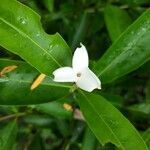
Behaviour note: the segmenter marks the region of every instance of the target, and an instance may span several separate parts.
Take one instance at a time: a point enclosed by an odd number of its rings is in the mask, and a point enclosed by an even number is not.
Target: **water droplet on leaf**
[[[22,24],[27,24],[27,19],[23,17],[18,17],[18,21]]]
[[[39,31],[36,35],[38,38],[40,35]]]

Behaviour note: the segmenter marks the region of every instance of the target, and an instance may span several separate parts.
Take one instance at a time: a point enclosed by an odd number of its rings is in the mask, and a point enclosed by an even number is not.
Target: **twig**
[[[17,114],[13,114],[6,116],[0,118],[0,121],[2,121],[13,118],[18,117],[20,117],[26,115],[26,113],[15,113]]]

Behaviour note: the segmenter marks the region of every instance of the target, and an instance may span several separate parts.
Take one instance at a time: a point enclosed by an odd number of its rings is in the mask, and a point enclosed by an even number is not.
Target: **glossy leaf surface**
[[[96,71],[98,76],[102,79],[102,83],[106,83],[111,82],[116,79],[136,69],[150,59],[150,49],[149,45],[150,37],[150,10],[148,9],[145,13],[140,16],[120,37],[107,51],[97,63],[95,67],[95,71]]]
[[[54,35],[49,35],[44,32],[42,28],[42,26],[40,22],[40,16],[37,14],[32,10],[26,6],[20,3],[15,0],[6,0],[4,1],[0,1],[0,45],[13,53],[17,54],[18,55],[37,69],[41,72],[47,75],[51,75],[52,71],[53,71],[57,68],[64,65],[70,65],[70,63],[71,53],[69,48],[65,42],[59,34],[57,33]]]
[[[142,150],[148,150],[148,149],[145,143],[139,134],[129,121],[112,105],[103,98],[102,96],[93,94],[85,93],[84,93],[80,91],[77,96],[78,101],[81,109],[88,125],[95,135],[100,142],[100,143],[105,144],[109,142],[113,143],[114,144],[124,150],[129,150],[133,149]]]
[[[0,104],[3,105],[19,105],[32,104],[36,104],[48,102],[55,100],[64,96],[68,94],[70,86],[58,83],[57,82],[53,82],[51,78],[50,77],[46,77],[44,81],[35,89],[34,90],[30,90],[32,83],[35,79],[40,73],[35,69],[31,67],[31,66],[24,62],[19,61],[15,61],[4,59],[0,59],[0,70],[7,66],[14,65],[18,66],[16,70],[13,71],[8,73],[4,76],[0,78],[1,82],[0,83]]]

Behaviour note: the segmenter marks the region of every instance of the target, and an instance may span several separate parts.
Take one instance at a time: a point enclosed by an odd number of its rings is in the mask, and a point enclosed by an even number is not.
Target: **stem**
[[[13,114],[6,116],[0,118],[0,121],[2,121],[13,118],[18,117],[20,117],[26,115],[26,113],[15,113],[17,114]]]
[[[75,83],[70,89],[69,91],[70,93],[74,93],[78,88]]]

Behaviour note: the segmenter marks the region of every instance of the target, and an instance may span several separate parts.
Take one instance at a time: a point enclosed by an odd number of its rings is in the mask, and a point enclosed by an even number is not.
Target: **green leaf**
[[[84,139],[83,140],[83,144],[81,150],[94,150],[96,146],[96,139],[94,135],[88,127],[87,127],[85,131]]]
[[[47,76],[43,82],[35,89],[31,91],[30,88],[33,82],[39,74],[39,72],[26,63],[21,61],[16,61],[4,59],[0,59],[0,70],[1,70],[5,67],[12,65],[16,65],[19,67],[13,71],[9,73],[5,74],[5,76],[0,78],[0,80],[3,82],[0,82],[0,105],[21,105],[36,104],[49,102],[53,100],[59,99],[68,94],[70,86],[68,85],[61,84],[56,82],[53,82],[51,78]]]
[[[49,11],[49,12],[53,12],[54,6],[54,0],[44,0],[42,1],[45,6]]]
[[[133,115],[136,116],[138,117],[136,118],[149,118],[150,120],[150,104],[148,103],[149,104],[143,103],[139,104],[137,104],[131,105],[131,106],[127,108],[130,113],[132,113],[132,117]]]
[[[105,8],[104,15],[107,28],[108,31],[112,41],[114,42],[120,35],[131,23],[131,19],[127,12],[124,10],[123,10],[116,6],[110,5],[109,5]]]
[[[4,1],[0,1],[0,34],[2,38],[0,38],[0,45],[10,51],[18,55],[37,69],[41,72],[47,75],[50,75],[52,71],[53,71],[57,68],[64,65],[70,65],[71,61],[71,53],[69,48],[65,42],[57,32],[55,35],[49,35],[44,32],[41,25],[40,20],[40,16],[37,14],[32,10],[26,6],[20,3],[15,0],[6,0]]]
[[[146,96],[145,101],[150,104],[150,81],[149,79],[147,84],[146,91],[146,95],[145,98]]]
[[[30,150],[41,150],[45,149],[43,145],[42,139],[39,133],[37,133],[34,137],[34,138],[31,142],[30,146],[29,147]]]
[[[100,92],[97,93],[97,94],[102,96],[106,99],[112,104],[116,107],[119,108],[121,108],[123,104],[123,100],[124,100],[121,96],[108,93]]]
[[[16,121],[11,121],[13,122],[8,123],[8,125],[7,125],[2,129],[0,131],[0,149],[3,150],[11,150],[14,144],[17,134],[17,126]]]
[[[37,105],[33,106],[33,108],[40,112],[53,116],[59,119],[70,119],[73,114],[72,115],[72,111],[66,110],[63,106],[64,103],[66,103],[66,98],[65,98],[52,102],[44,104]]]
[[[149,149],[150,149],[150,128],[148,128],[142,135],[143,138],[147,144]]]
[[[48,127],[53,123],[53,119],[48,116],[40,115],[36,114],[32,114],[30,115],[24,116],[22,120],[23,120],[23,122],[27,124],[31,124],[38,127]]]
[[[116,79],[136,69],[150,59],[150,49],[149,45],[150,37],[150,11],[149,9],[133,23],[120,37],[108,50],[97,63],[95,66],[95,70],[102,81],[102,83],[107,83],[111,82]]]
[[[86,33],[85,34],[86,29],[88,16],[88,12],[84,11],[86,12],[83,12],[83,14],[78,25],[76,29],[75,35],[73,36],[72,47],[71,45],[72,49],[75,49],[77,46],[82,40]]]
[[[131,5],[136,5],[149,4],[150,1],[148,0],[122,0],[122,4],[123,3]]]
[[[148,150],[148,149],[143,140],[139,134],[129,121],[112,105],[99,95],[97,95],[86,93],[84,94],[81,90],[77,95],[77,97],[79,104],[87,123],[89,127],[93,132],[101,144],[105,144],[109,142],[113,143],[114,144],[118,147],[124,150],[135,150],[133,149],[142,150]]]

